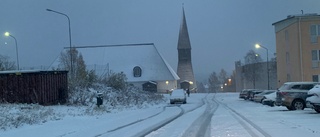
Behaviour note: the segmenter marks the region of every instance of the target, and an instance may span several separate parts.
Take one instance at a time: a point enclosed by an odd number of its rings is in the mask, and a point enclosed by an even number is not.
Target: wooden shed
[[[67,75],[68,71],[46,71],[32,70],[28,71],[24,70],[18,71],[0,71],[0,102],[17,103],[38,103],[42,105],[51,105],[61,103],[61,104],[66,103],[68,95],[68,77]]]

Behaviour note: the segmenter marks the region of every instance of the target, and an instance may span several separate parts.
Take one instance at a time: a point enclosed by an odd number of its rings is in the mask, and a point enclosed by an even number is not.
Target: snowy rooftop
[[[87,66],[94,66],[96,65],[105,66],[104,72],[106,72],[108,66],[111,71],[117,73],[121,72],[125,73],[128,79],[128,82],[151,81],[177,80],[180,78],[178,76],[172,68],[161,55],[156,48],[154,44],[150,43],[144,44],[137,44],[115,45],[92,46],[82,47],[76,47],[78,51],[82,54],[85,62]],[[142,73],[141,77],[133,77],[133,68],[137,66],[142,69]],[[100,72],[96,72],[99,74]],[[90,69],[89,67],[86,68]]]
[[[0,74],[5,74],[20,73],[42,73],[55,72],[59,72],[57,71],[50,71],[36,70],[8,70],[6,71],[0,71]],[[66,71],[58,71],[61,72],[68,72]]]

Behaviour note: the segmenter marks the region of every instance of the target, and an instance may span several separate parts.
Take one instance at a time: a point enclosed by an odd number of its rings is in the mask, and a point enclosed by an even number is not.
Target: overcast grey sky
[[[195,77],[202,82],[207,79],[208,75],[214,71],[219,72],[223,67],[230,75],[234,69],[234,61],[241,60],[250,49],[254,49],[254,44],[258,42],[269,49],[269,57],[273,57],[275,50],[275,37],[274,28],[271,24],[280,20],[285,19],[287,15],[300,14],[302,9],[306,13],[319,13],[320,9],[320,0],[156,0],[39,0],[0,0],[0,34],[8,31],[17,39],[18,43],[20,67],[45,66],[49,66],[57,58],[64,46],[69,47],[68,26],[66,17],[45,10],[49,8],[66,14],[71,18],[72,45],[76,46],[91,45],[101,45],[135,43],[154,43],[160,52],[173,68],[177,70],[177,45],[179,29],[182,17],[182,3],[184,3],[186,17],[192,49],[192,60]],[[16,56],[14,40],[0,35],[0,54],[9,56],[15,62]],[[262,58],[266,61],[266,50],[260,49],[255,51],[261,54]]]

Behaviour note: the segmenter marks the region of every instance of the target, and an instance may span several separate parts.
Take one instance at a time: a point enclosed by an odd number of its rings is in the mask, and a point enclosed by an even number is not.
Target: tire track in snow
[[[170,123],[183,115],[193,111],[199,108],[205,104],[204,99],[202,99],[202,103],[191,109],[187,111],[186,111],[179,105],[170,105],[164,106],[162,111],[156,114],[143,119],[138,120],[124,125],[111,130],[106,131],[106,132],[98,134],[93,137],[98,137],[103,136],[106,134],[108,134],[124,128],[135,125],[135,124],[146,121],[147,120],[157,116],[158,115],[159,115],[165,111],[167,107],[177,107],[181,109],[180,113],[175,116],[171,117],[171,118],[161,122],[155,124],[149,128],[140,132],[135,135],[132,136],[137,137],[145,136],[151,133],[152,132],[157,130]]]
[[[157,130],[162,127],[173,121],[179,117],[180,117],[185,113],[184,109],[179,106],[179,107],[181,110],[181,112],[179,114],[172,118],[165,121],[163,121],[159,123],[156,124],[147,130],[142,131],[132,137],[142,137],[147,135],[156,130]]]
[[[211,128],[211,120],[213,115],[218,108],[219,106],[220,105],[216,102],[209,102],[206,95],[206,103],[207,105],[205,110],[202,115],[199,116],[186,131],[182,136],[185,137],[199,137],[210,136]],[[215,104],[212,104],[213,103]]]
[[[162,124],[148,130],[143,131],[140,133],[135,135],[134,137],[138,137],[145,136],[153,132],[154,131],[158,130],[163,127],[175,120],[180,117],[183,116],[183,115],[193,111],[197,109],[198,109],[204,105],[205,105],[205,103],[204,98],[208,97],[207,96],[207,94],[202,100],[202,103],[195,107],[194,108],[182,113],[183,114],[179,115],[173,119],[169,121],[165,122]]]
[[[271,135],[269,134],[257,125],[250,120],[233,109],[231,108],[226,104],[219,101],[215,98],[214,97],[215,102],[219,103],[220,104],[225,108],[229,110],[230,110],[230,114],[241,124],[252,137],[255,137],[259,135],[255,134],[253,130],[251,130],[251,128],[245,123],[247,123],[255,129],[264,136],[267,137],[271,137]]]
[[[99,134],[93,137],[98,137],[108,133],[116,131],[121,129],[135,124],[143,121],[147,119],[149,119],[158,115],[162,113],[167,109],[165,108],[169,106],[164,106],[162,111],[159,112],[155,114],[150,116],[143,119],[138,120],[124,125],[122,126],[120,126],[114,129],[110,130],[109,130],[106,132]]]

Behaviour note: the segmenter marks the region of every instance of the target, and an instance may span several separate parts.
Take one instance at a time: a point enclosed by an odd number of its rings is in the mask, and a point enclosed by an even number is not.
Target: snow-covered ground
[[[44,122],[38,122],[41,124],[25,125],[15,128],[10,128],[6,130],[0,130],[0,137],[87,137],[112,137],[135,136],[160,137],[201,136],[226,137],[231,136],[235,137],[240,136],[280,136],[278,137],[288,136],[295,137],[306,136],[310,137],[315,136],[320,136],[320,123],[316,122],[320,120],[320,115],[311,109],[306,109],[302,111],[289,111],[284,107],[269,107],[261,104],[243,100],[238,98],[239,93],[228,93],[206,94],[199,93],[197,94],[191,94],[188,98],[187,104],[180,104],[170,105],[168,102],[153,106],[141,109],[134,109],[118,111],[114,111],[110,113],[97,113],[81,115],[85,111],[82,109],[72,109],[66,106],[50,106],[50,113],[54,113],[58,116],[49,118]],[[67,113],[68,111],[69,115],[62,115]]]

